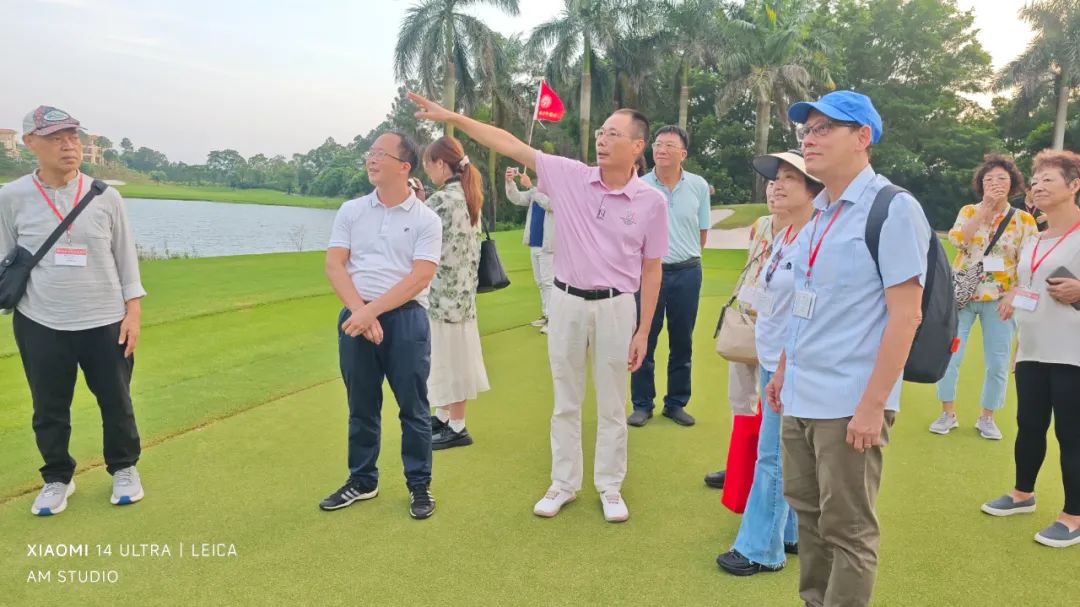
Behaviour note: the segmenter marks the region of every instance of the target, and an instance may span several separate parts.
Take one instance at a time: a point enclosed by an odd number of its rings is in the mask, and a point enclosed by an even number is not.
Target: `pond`
[[[143,257],[161,257],[180,256],[203,257],[325,250],[335,214],[334,210],[248,204],[217,203],[213,202],[136,199],[125,199],[128,214],[140,253]]]

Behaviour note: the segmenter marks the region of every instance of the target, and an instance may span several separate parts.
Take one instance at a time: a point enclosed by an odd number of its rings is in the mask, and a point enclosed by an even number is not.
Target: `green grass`
[[[31,433],[29,396],[17,355],[0,361],[0,603],[94,605],[255,604],[504,605],[797,605],[798,559],[778,574],[738,580],[718,572],[713,559],[730,546],[741,520],[720,506],[719,494],[702,486],[701,475],[722,465],[731,425],[726,399],[726,365],[713,353],[711,335],[717,311],[732,287],[744,253],[708,250],[694,366],[696,427],[683,429],[658,416],[644,429],[631,429],[629,473],[624,490],[633,518],[624,525],[605,524],[588,477],[578,500],[553,521],[534,518],[530,509],[548,484],[551,389],[544,338],[526,324],[539,313],[526,251],[513,231],[496,236],[513,284],[508,290],[479,296],[484,353],[493,388],[470,407],[469,424],[476,446],[435,454],[434,484],[439,510],[429,522],[409,520],[399,458],[400,438],[393,399],[385,401],[381,496],[338,513],[321,513],[315,503],[345,479],[346,409],[336,361],[334,321],[338,305],[323,280],[321,254],[299,254],[145,263],[145,327],[133,391],[145,450],[140,465],[149,497],[137,506],[118,508],[108,505],[109,479],[100,462],[100,417],[89,393],[80,385],[73,409],[72,451],[82,470],[67,513],[39,520],[28,513],[40,464]],[[980,347],[973,343],[962,371],[961,429],[944,438],[925,431],[938,412],[931,387],[908,385],[887,461],[879,508],[883,538],[875,605],[1061,604],[1079,591],[1080,552],[1045,549],[1030,536],[1050,521],[1063,500],[1056,442],[1051,445],[1038,489],[1042,506],[1039,515],[997,520],[977,512],[980,501],[1000,495],[1012,481],[1013,396],[999,420],[1007,440],[981,441],[972,429],[981,379]],[[27,585],[30,570],[117,570],[122,578],[116,586]],[[26,543],[114,544],[112,558],[36,559],[26,557]],[[178,558],[179,541],[235,543],[239,556],[228,559]],[[120,543],[169,543],[173,558],[120,558]],[[587,470],[591,470],[595,417],[590,395],[583,431]],[[5,316],[0,336],[11,333]]]
[[[763,203],[756,203],[752,204],[725,205],[721,207],[714,207],[714,211],[718,208],[734,210],[733,214],[713,226],[714,229],[733,229],[745,227],[752,225],[758,218],[768,214],[767,206]]]
[[[296,195],[290,195],[280,191],[264,189],[236,189],[223,187],[201,186],[189,186],[174,184],[129,184],[118,188],[123,196],[131,198],[185,200],[202,200],[216,202],[257,204],[335,209],[341,207],[342,199]]]

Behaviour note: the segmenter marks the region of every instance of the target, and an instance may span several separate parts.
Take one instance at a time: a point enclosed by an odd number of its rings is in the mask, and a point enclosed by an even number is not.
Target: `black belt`
[[[623,293],[613,288],[587,290],[589,289],[580,289],[567,285],[557,278],[553,280],[555,287],[571,295],[590,301],[602,300],[617,296]]]
[[[662,269],[666,271],[673,271],[687,269],[701,266],[701,261],[700,257],[694,257],[684,261],[676,263],[666,263],[662,264]]]

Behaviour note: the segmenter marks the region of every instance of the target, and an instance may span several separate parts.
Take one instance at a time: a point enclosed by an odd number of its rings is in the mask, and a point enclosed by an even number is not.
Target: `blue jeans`
[[[991,411],[996,411],[1004,407],[1009,371],[1010,354],[1015,326],[1012,320],[1002,321],[997,313],[998,302],[972,302],[959,311],[958,318],[959,322],[958,333],[961,348],[952,356],[946,375],[937,385],[937,394],[940,401],[953,402],[956,398],[960,367],[966,348],[971,330],[977,316],[981,319],[984,356],[985,374],[982,392],[982,408]]]
[[[348,464],[351,480],[372,487],[376,486],[379,477],[376,465],[380,451],[383,380],[387,380],[398,404],[402,435],[402,458],[407,486],[430,484],[432,465],[430,409],[427,393],[427,382],[430,370],[430,328],[427,312],[414,301],[380,315],[379,320],[384,332],[384,340],[377,346],[362,336],[350,337],[341,332],[340,326],[350,314],[344,308],[338,318],[340,368],[347,391],[349,412],[348,429]]]
[[[648,341],[648,349],[641,367],[631,377],[631,399],[634,409],[650,412],[654,409],[655,387],[655,364],[654,355],[659,335],[666,315],[668,325],[669,355],[667,370],[667,394],[664,399],[664,409],[682,408],[686,406],[691,397],[691,376],[692,340],[698,309],[702,279],[702,267],[699,265],[680,269],[664,269],[660,291]],[[640,292],[635,295],[640,309]]]
[[[781,431],[782,415],[775,413],[766,403],[763,407],[759,436],[758,453],[751,490],[740,527],[733,548],[751,561],[771,567],[783,565],[786,560],[783,544],[795,544],[798,540],[797,516],[784,499],[781,457]],[[773,374],[761,367],[760,372],[760,389],[762,395]]]

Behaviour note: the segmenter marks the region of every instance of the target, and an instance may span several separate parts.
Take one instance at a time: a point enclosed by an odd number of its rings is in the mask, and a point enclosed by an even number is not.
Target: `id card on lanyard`
[[[838,206],[833,216],[826,226],[820,238],[815,246],[814,241],[821,214],[816,215],[814,223],[814,229],[810,237],[810,250],[807,270],[803,289],[796,292],[793,304],[793,315],[804,320],[809,320],[813,318],[816,301],[816,295],[811,288],[812,273],[822,246],[826,237],[842,212],[842,201],[838,201]]]
[[[1031,276],[1027,287],[1018,289],[1013,298],[1012,304],[1014,308],[1030,312],[1036,312],[1042,295],[1032,288],[1036,272],[1043,263],[1066,239],[1080,228],[1080,221],[1069,229],[1042,257],[1037,257],[1042,238],[1038,239],[1033,249],[1030,264]]]
[[[67,231],[67,243],[56,247],[54,251],[54,262],[55,266],[76,267],[86,267],[88,259],[88,246],[79,244],[73,244],[71,238],[72,228],[69,224]],[[63,222],[64,216],[54,202],[48,195],[35,177],[34,182],[40,194],[59,221]],[[77,190],[72,209],[80,203],[83,187],[83,176],[80,172]]]

